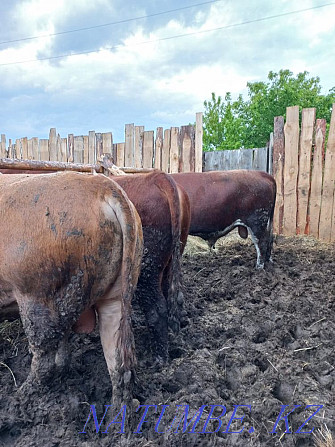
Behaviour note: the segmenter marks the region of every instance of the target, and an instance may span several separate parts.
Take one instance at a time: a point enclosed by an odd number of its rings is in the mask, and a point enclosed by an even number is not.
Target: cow
[[[47,383],[56,366],[61,367],[67,364],[67,338],[72,327],[76,332],[89,332],[93,330],[97,312],[102,346],[113,388],[113,401],[117,404],[131,399],[131,386],[136,359],[131,322],[131,302],[139,275],[143,244],[141,222],[135,208],[119,185],[103,175],[89,175],[71,172],[53,174],[29,175],[0,175],[0,307],[15,300],[18,304],[20,314],[32,355],[31,369],[22,389],[30,388],[34,383]]]
[[[145,315],[151,339],[152,350],[157,364],[166,362],[168,358],[168,325],[176,333],[179,328],[179,317],[182,299],[182,293],[180,289],[180,267],[181,255],[186,244],[190,223],[190,205],[188,197],[182,187],[178,187],[173,179],[162,171],[155,170],[150,173],[119,176],[112,177],[124,190],[136,208],[142,221],[144,244],[144,252],[136,294],[139,305]]]
[[[173,179],[184,188],[189,197],[191,205],[191,221],[189,233],[200,237],[208,242],[213,248],[217,239],[229,233],[233,228],[237,227],[241,237],[246,238],[249,232],[256,249],[257,255],[256,268],[261,269],[270,260],[273,240],[272,231],[273,216],[276,196],[276,184],[273,176],[261,171],[234,170],[230,171],[218,171],[198,173],[181,173],[171,174]]]

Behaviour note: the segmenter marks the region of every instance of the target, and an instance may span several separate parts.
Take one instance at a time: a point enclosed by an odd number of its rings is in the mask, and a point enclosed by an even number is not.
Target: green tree
[[[245,102],[240,94],[238,101],[232,101],[229,93],[225,95],[225,100],[212,94],[212,100],[204,102],[205,109],[204,118],[204,150],[223,149],[233,149],[239,147],[261,147],[266,144],[273,129],[274,116],[286,115],[286,107],[290,106],[299,105],[300,109],[308,107],[316,107],[317,118],[325,118],[329,124],[332,106],[335,101],[335,86],[325,95],[321,94],[320,77],[309,77],[307,71],[300,73],[295,77],[290,70],[281,70],[277,73],[269,72],[267,82],[247,82],[248,92],[248,98]],[[217,134],[212,132],[217,127]]]

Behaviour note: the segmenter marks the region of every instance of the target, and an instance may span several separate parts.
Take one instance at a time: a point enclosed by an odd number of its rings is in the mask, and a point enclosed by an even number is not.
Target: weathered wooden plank
[[[170,152],[171,134],[171,130],[167,128],[164,132],[164,136],[163,143],[161,158],[161,168],[164,172],[168,173],[170,168],[169,166],[170,156]]]
[[[56,140],[57,139],[56,134],[56,130],[55,128],[51,128],[49,134],[49,148],[50,160],[55,161],[59,160],[58,159],[57,149]]]
[[[126,124],[125,127],[125,166],[129,166],[127,167],[133,166],[134,160],[134,124]]]
[[[283,234],[289,236],[295,235],[297,230],[297,188],[299,149],[299,106],[287,107],[286,122],[284,127],[285,139],[285,150],[284,173],[284,202],[283,225]]]
[[[225,150],[221,152],[223,152],[222,165],[220,168],[220,170],[230,170],[235,168],[233,167],[231,167],[231,150]]]
[[[266,173],[267,169],[268,157],[268,150],[267,146],[262,148],[256,148],[252,150],[253,152],[253,157],[251,169],[256,170],[265,171]]]
[[[282,234],[283,230],[283,218],[284,196],[284,179],[283,174],[284,170],[285,150],[284,122],[284,118],[281,116],[274,118],[274,128],[273,151],[273,175],[275,179],[277,187],[276,201],[274,213],[273,227],[273,231],[278,234]]]
[[[0,160],[0,168],[26,170],[57,171],[66,170],[84,172],[91,172],[93,167],[96,171],[101,171],[102,169],[101,165],[84,164],[76,163],[72,163],[56,161],[30,160],[26,159],[13,159],[5,158]],[[48,140],[39,140],[43,141],[42,146],[44,145],[47,146]]]
[[[95,134],[96,144],[96,155],[97,159],[101,157],[103,154],[102,133],[97,133]]]
[[[16,139],[15,141],[15,145],[13,145],[13,153],[15,158],[22,159],[22,143],[20,139]]]
[[[34,159],[33,154],[32,139],[28,139],[27,144],[27,155],[26,159]]]
[[[68,141],[67,138],[61,138],[60,141],[60,155],[59,157],[61,162],[66,162],[67,160],[67,156],[68,150],[67,145]]]
[[[20,139],[20,143],[21,157],[25,159],[29,158],[28,157],[28,138],[26,137]]]
[[[269,145],[267,148],[267,167],[266,171],[270,174],[272,175],[273,173],[273,146],[274,136],[272,131],[270,134],[270,138]]]
[[[195,140],[195,154],[194,156],[195,172],[202,172],[203,164],[203,149],[202,145],[203,139],[203,116],[202,112],[198,112],[200,113],[196,113],[196,119]]]
[[[313,163],[311,179],[311,188],[309,205],[308,228],[308,234],[309,234],[317,238],[319,237],[319,225],[321,205],[322,190],[323,170],[324,149],[326,130],[326,120],[322,119],[316,119],[315,138],[315,144],[313,156]]]
[[[83,163],[88,163],[89,157],[89,139],[87,135],[83,136]]]
[[[40,160],[44,161],[48,161],[50,159],[49,152],[49,140],[47,139],[40,139],[39,143],[40,151]]]
[[[0,158],[4,158],[8,155],[6,149],[6,138],[5,134],[1,134],[1,138],[0,153]]]
[[[134,164],[135,168],[139,168],[143,167],[142,149],[143,141],[143,137],[142,133],[144,132],[144,126],[135,126],[134,148]]]
[[[124,155],[125,151],[125,143],[117,143],[117,150],[116,165],[119,167],[124,167],[125,165],[125,159]]]
[[[84,157],[84,140],[83,136],[75,136],[74,139],[74,162],[77,163],[83,163]]]
[[[179,145],[181,149],[180,157],[179,162],[179,172],[194,172],[195,168],[195,145],[194,140],[195,142],[194,126],[190,125],[188,126],[182,126],[180,132],[180,141]]]
[[[88,153],[88,157],[89,163],[95,163],[97,159],[96,155],[95,138],[95,131],[89,131],[89,135],[88,136],[89,140],[88,144],[89,146]]]
[[[300,136],[299,155],[299,167],[297,185],[297,234],[307,234],[307,226],[308,220],[307,216],[310,190],[310,184],[312,145],[316,108],[307,108],[302,110],[301,132]]]
[[[229,151],[230,159],[230,169],[240,169],[240,149],[235,149],[237,150],[231,150]]]
[[[224,165],[225,167],[225,162],[228,158],[229,159],[229,163],[230,165],[231,151],[227,150],[218,150],[220,151],[215,151],[213,152],[212,161],[212,169],[210,170],[225,170]]]
[[[154,167],[161,170],[162,168],[162,158],[163,138],[163,129],[162,127],[158,127],[156,131],[155,147],[154,158]]]
[[[106,154],[112,154],[113,142],[112,132],[108,132],[102,134],[103,144],[103,153]]]
[[[252,169],[253,159],[253,150],[251,149],[241,149],[240,156],[240,169],[245,169],[249,170]]]
[[[68,144],[67,161],[69,162],[73,162],[74,160],[74,135],[72,134],[68,134]]]
[[[31,140],[32,146],[32,159],[35,160],[40,160],[39,145],[39,139],[37,137],[33,137]]]
[[[170,173],[177,173],[179,168],[179,128],[177,127],[172,127],[171,130],[170,152]]]
[[[57,156],[56,160],[58,161],[62,161],[61,158],[61,138],[59,132],[56,136],[56,158]]]
[[[143,167],[146,168],[152,168],[153,166],[154,143],[154,131],[144,131],[143,134]]]
[[[335,176],[335,104],[333,104],[331,121],[329,131],[325,156],[324,173],[323,187],[321,208],[319,230],[319,238],[323,241],[330,242],[332,238],[333,201]]]
[[[12,139],[9,139],[8,148],[8,157],[15,158],[15,153],[14,155],[13,148]]]

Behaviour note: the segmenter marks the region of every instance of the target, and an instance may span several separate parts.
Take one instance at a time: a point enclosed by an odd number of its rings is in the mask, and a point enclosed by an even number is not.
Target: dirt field
[[[160,369],[151,367],[146,330],[141,315],[135,312],[135,333],[139,360],[136,398],[143,405],[158,405],[149,409],[140,434],[131,434],[137,429],[125,426],[126,434],[116,436],[113,432],[119,431],[121,424],[114,424],[104,433],[112,420],[121,421],[122,414],[115,418],[120,409],[109,408],[97,434],[92,416],[83,430],[94,403],[99,423],[111,398],[111,387],[97,332],[88,336],[76,335],[71,336],[72,362],[66,375],[55,380],[39,394],[21,396],[17,391],[29,372],[30,358],[26,340],[19,320],[0,325],[0,446],[34,447],[39,446],[56,447],[125,445],[130,446],[315,446],[319,438],[335,431],[335,299],[335,247],[304,238],[278,238],[274,246],[274,264],[266,271],[255,271],[255,250],[251,244],[231,237],[210,254],[202,242],[193,244],[184,256],[183,271],[185,301],[181,333],[176,337],[171,336],[170,365]],[[220,426],[218,421],[208,419],[211,404],[225,406],[227,413],[223,416],[220,429],[212,434]],[[194,427],[195,418],[183,434],[182,415],[189,404],[189,421],[198,410],[199,422]],[[286,434],[285,420],[276,423],[281,410],[286,404],[285,415],[299,405],[288,418],[290,434]],[[299,431],[308,432],[314,427],[314,434],[296,434],[299,428],[322,404],[323,408]],[[224,407],[215,407],[212,417],[220,416]],[[135,417],[138,424],[144,411],[142,407]],[[244,427],[243,432],[234,434],[225,432],[240,431]],[[228,424],[232,416],[236,419]]]

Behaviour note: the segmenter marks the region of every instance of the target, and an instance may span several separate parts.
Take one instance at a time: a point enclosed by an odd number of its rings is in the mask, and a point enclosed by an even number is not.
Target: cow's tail
[[[166,273],[169,285],[168,292],[168,316],[169,326],[174,332],[178,332],[180,327],[180,313],[181,309],[179,304],[180,298],[181,259],[181,221],[182,217],[180,200],[177,185],[173,178],[166,174],[165,178],[164,187],[160,186],[167,198],[169,206],[171,219],[172,254],[168,269]]]
[[[116,397],[117,402],[131,401],[131,390],[131,385],[129,385],[134,379],[136,360],[134,339],[131,320],[131,312],[132,308],[131,303],[136,287],[140,271],[143,247],[143,238],[141,221],[135,208],[128,198],[126,194],[119,185],[114,182],[113,197],[119,200],[113,201],[113,209],[122,229],[123,241],[122,269],[121,273],[122,279],[122,286],[121,317],[117,347],[117,379],[120,383],[113,384],[113,392],[119,393]]]

